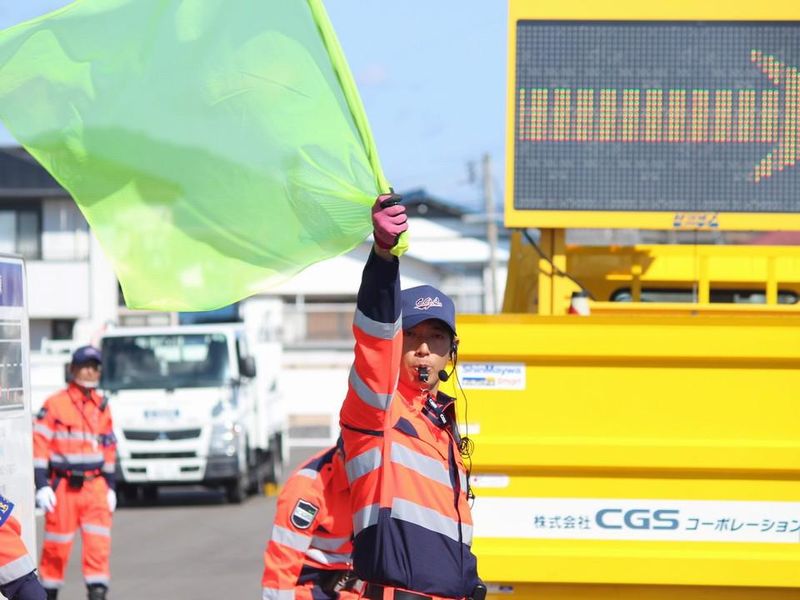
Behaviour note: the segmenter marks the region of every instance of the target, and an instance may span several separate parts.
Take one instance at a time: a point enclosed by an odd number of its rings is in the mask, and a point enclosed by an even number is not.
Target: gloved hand
[[[36,505],[47,512],[53,512],[57,502],[54,490],[49,486],[44,486],[36,491],[35,498]]]
[[[110,511],[112,514],[115,510],[117,505],[117,498],[115,490],[109,489],[107,492],[107,503]]]
[[[392,194],[382,194],[377,198],[375,203],[372,208],[373,235],[377,246],[385,250],[388,250],[394,247],[397,242],[397,237],[408,229],[407,217],[405,207],[400,204],[395,204],[384,208],[380,205],[383,201],[398,197]]]

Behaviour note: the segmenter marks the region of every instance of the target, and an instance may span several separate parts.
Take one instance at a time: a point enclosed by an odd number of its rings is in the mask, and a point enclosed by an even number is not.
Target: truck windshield
[[[222,334],[172,334],[168,335],[144,335],[112,337],[104,338],[102,346],[104,361],[101,385],[104,389],[116,390],[123,389],[146,389],[219,386],[226,384],[229,378],[229,356],[226,336]]]

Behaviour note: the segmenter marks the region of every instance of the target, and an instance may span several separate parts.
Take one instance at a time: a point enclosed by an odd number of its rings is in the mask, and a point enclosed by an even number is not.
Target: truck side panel
[[[467,417],[462,396],[458,412],[475,445],[472,482],[475,492],[475,545],[481,576],[499,591],[519,597],[578,598],[630,597],[667,598],[680,586],[681,598],[795,598],[800,584],[800,335],[800,318],[787,316],[604,317],[537,317],[528,314],[460,317],[459,379],[468,398]]]

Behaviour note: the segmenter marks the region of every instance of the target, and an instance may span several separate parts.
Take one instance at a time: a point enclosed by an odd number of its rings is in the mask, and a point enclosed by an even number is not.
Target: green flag
[[[74,198],[112,262],[129,307],[164,310],[207,310],[227,305],[288,278],[314,262],[346,252],[361,242],[371,231],[370,207],[377,194],[388,190],[361,101],[341,49],[320,0],[80,0],[60,10],[0,32],[0,118],[15,137]]]

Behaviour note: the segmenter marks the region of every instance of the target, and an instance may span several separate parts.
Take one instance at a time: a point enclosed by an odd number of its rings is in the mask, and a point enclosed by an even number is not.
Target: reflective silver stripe
[[[262,600],[294,600],[295,596],[295,592],[294,589],[286,590],[277,589],[273,588],[262,588]]]
[[[104,455],[101,453],[75,453],[67,454],[53,453],[51,457],[51,461],[57,461],[59,460],[73,464],[76,463],[104,463]]]
[[[380,448],[373,448],[356,456],[346,462],[345,466],[349,482],[352,484],[355,480],[364,475],[379,468],[382,463],[382,456]]]
[[[52,430],[46,426],[39,423],[35,423],[33,427],[33,432],[41,435],[49,440],[53,438],[54,434]]]
[[[311,540],[311,536],[296,533],[286,528],[275,525],[273,529],[271,539],[274,542],[291,548],[304,553],[309,547]]]
[[[45,589],[59,589],[64,583],[63,579],[58,580],[54,579],[40,578],[40,582]]]
[[[357,373],[355,369],[355,365],[350,369],[349,383],[360,399],[367,404],[375,408],[386,411],[389,406],[392,398],[392,394],[380,394],[373,391],[364,382]]]
[[[462,472],[459,469],[459,474],[460,488],[462,492],[466,493],[467,487],[467,481],[466,474]]]
[[[306,554],[307,557],[316,561],[322,564],[329,565],[345,563],[349,563],[351,559],[351,554],[342,554],[330,553],[316,549],[310,549]]]
[[[297,476],[302,476],[306,477],[310,479],[316,479],[318,475],[317,471],[313,469],[302,469],[297,472]]]
[[[0,585],[4,585],[21,577],[29,573],[35,569],[35,565],[31,557],[27,554],[22,556],[4,565],[0,566]]]
[[[434,510],[407,500],[396,498],[392,504],[391,517],[416,524],[429,530],[446,536],[456,541],[462,541],[465,544],[470,545],[472,540],[472,526],[461,524],[463,539],[459,540],[459,526],[458,522]]]
[[[92,434],[88,432],[77,432],[61,431],[57,431],[53,433],[53,438],[61,440],[74,440],[99,441],[99,436]]]
[[[423,476],[446,486],[452,489],[452,485],[450,479],[449,470],[437,460],[412,450],[397,442],[393,442],[391,448],[391,461],[410,469]]]
[[[354,325],[366,334],[376,338],[387,340],[392,340],[401,329],[402,323],[402,316],[392,323],[385,323],[373,320],[356,308],[354,319]]]
[[[350,541],[350,537],[325,538],[317,536],[313,536],[311,542],[311,547],[323,550],[334,551],[340,548],[341,546]]]
[[[81,527],[84,532],[102,536],[111,537],[111,531],[109,527],[105,527],[100,525],[89,524],[85,524],[81,526]]]
[[[47,542],[48,541],[58,543],[67,543],[71,542],[74,537],[75,533],[57,533],[45,531],[44,536],[44,541]]]
[[[115,463],[104,463],[102,469],[103,473],[114,473],[115,471]]]
[[[353,514],[353,522],[354,534],[358,534],[363,530],[368,527],[376,524],[378,520],[379,510],[380,508],[378,503],[364,507]]]
[[[110,575],[93,575],[91,576],[85,576],[84,579],[86,584],[101,584],[108,585],[110,582]]]
[[[48,468],[49,464],[49,460],[45,458],[36,458],[33,460],[33,464],[35,468]]]

